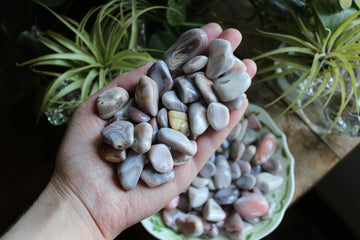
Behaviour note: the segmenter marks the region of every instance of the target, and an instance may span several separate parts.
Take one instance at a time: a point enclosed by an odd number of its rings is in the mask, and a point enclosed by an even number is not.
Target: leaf
[[[259,60],[259,59],[283,53],[287,53],[291,52],[305,54],[313,55],[315,53],[308,48],[300,47],[282,47],[284,48],[275,49],[264,53],[260,55],[253,58],[254,61]]]
[[[359,16],[360,12],[360,11],[358,11],[350,17],[344,22],[340,25],[332,35],[328,43],[328,48],[327,46],[328,51],[331,51],[335,42],[339,36],[348,25],[351,24],[352,20]]]
[[[287,44],[299,47],[305,47],[313,49],[315,51],[317,51],[317,48],[313,45],[312,44],[297,37],[291,35],[276,33],[267,32],[259,30],[257,30],[262,36],[267,37],[281,41],[287,43]]]
[[[53,11],[45,5],[37,1],[34,1],[45,8],[50,12],[57,18],[73,32],[83,41],[90,50],[97,60],[101,58],[99,58],[100,53],[99,52],[93,45],[89,40],[67,21],[59,15]]]
[[[168,0],[168,3],[169,9],[167,9],[166,14],[166,18],[168,23],[173,26],[178,26],[183,24],[186,20],[186,7],[189,3],[191,1],[184,1],[172,0]]]
[[[80,100],[83,101],[87,99],[89,95],[89,92],[90,86],[95,78],[98,76],[98,71],[96,69],[92,69],[88,74],[84,80],[84,81],[82,85]]]
[[[333,32],[335,32],[337,28],[338,29],[341,24],[345,22],[348,18],[355,14],[357,10],[355,8],[351,7],[346,9],[341,9],[340,5],[330,4],[326,1],[325,5],[323,1],[315,0],[317,1],[310,1],[324,28],[328,28]]]
[[[82,48],[75,44],[74,42],[67,38],[59,34],[52,31],[47,31],[47,34],[52,38],[62,45],[63,47],[67,48],[68,51],[73,51],[71,52],[82,54],[89,55],[87,51],[86,51]]]
[[[54,54],[50,54],[38,57],[30,60],[23,63],[19,64],[19,66],[22,66],[35,63],[37,62],[51,60],[62,60],[81,61],[90,64],[95,64],[96,62],[93,58],[88,56],[84,56],[83,54],[71,53],[56,53]]]
[[[153,49],[163,50],[165,52],[175,41],[176,43],[177,37],[172,33],[174,32],[166,31],[161,31],[152,35],[149,40],[149,47]],[[161,58],[162,56],[162,54],[158,53],[160,54],[154,54],[155,57]]]

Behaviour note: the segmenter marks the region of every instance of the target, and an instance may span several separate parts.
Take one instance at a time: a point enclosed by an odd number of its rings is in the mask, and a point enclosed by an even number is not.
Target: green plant
[[[52,31],[48,31],[44,34],[39,35],[39,38],[42,43],[54,52],[50,54],[38,57],[20,64],[19,66],[30,65],[33,71],[46,75],[50,75],[53,79],[45,93],[39,109],[38,118],[46,111],[53,110],[72,110],[83,101],[105,85],[122,72],[132,71],[147,62],[155,59],[144,49],[139,49],[137,45],[138,40],[139,28],[138,20],[140,16],[150,11],[161,8],[166,8],[159,6],[150,6],[144,1],[113,0],[105,4],[89,11],[80,22],[74,20],[65,16],[60,16],[41,2],[36,2],[49,11],[72,32],[76,36],[73,40]],[[74,98],[68,96],[78,96]]]
[[[285,47],[283,47],[265,52],[254,58],[254,60],[258,60],[266,58],[274,60],[275,64],[259,71],[258,74],[270,74],[261,79],[260,82],[275,79],[281,76],[286,76],[295,73],[301,73],[301,75],[290,88],[268,105],[272,104],[283,98],[302,84],[301,90],[297,97],[291,102],[284,112],[288,111],[292,108],[296,111],[306,107],[319,97],[327,97],[325,107],[329,104],[336,90],[340,88],[341,96],[337,114],[328,130],[332,129],[342,114],[349,101],[354,98],[357,103],[357,79],[355,78],[354,69],[360,67],[360,19],[358,18],[360,11],[355,12],[333,31],[319,22],[319,18],[312,19],[316,24],[305,24],[290,8],[290,11],[296,22],[296,27],[292,28],[293,32],[283,34],[270,32],[260,31],[260,35],[266,37],[278,40],[285,43]],[[295,105],[314,84],[318,85],[311,97],[304,103],[300,107]],[[346,89],[345,80],[341,72],[346,71],[350,77],[351,85],[351,89]],[[360,112],[356,104],[356,112]],[[281,69],[281,71],[272,71]]]

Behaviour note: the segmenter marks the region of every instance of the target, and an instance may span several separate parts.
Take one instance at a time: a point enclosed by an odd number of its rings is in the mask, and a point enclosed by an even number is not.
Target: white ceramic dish
[[[273,156],[278,158],[282,162],[283,170],[279,175],[283,176],[284,181],[282,185],[274,191],[264,196],[269,200],[276,202],[276,209],[273,215],[270,219],[260,221],[254,225],[253,231],[246,236],[243,240],[254,240],[263,238],[274,230],[280,223],[287,208],[290,203],[294,193],[295,184],[294,177],[294,159],[290,152],[286,141],[286,137],[279,129],[265,110],[258,106],[250,103],[247,109],[245,115],[252,113],[256,114],[263,127],[262,131],[269,131],[273,133],[277,140],[278,148]],[[159,214],[157,213],[148,218],[143,220],[142,223],[143,227],[151,234],[155,237],[162,240],[202,240],[202,238],[194,237],[190,238],[176,232],[164,225]],[[229,240],[224,234],[220,232],[219,236],[212,239],[217,240]]]

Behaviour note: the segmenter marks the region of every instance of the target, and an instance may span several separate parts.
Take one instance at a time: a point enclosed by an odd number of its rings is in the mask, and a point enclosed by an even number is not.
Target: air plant
[[[156,9],[165,8],[161,6],[150,6],[144,1],[113,0],[105,4],[90,10],[79,23],[68,17],[59,15],[45,5],[40,2],[36,2],[49,11],[75,35],[73,40],[51,30],[39,35],[39,40],[53,52],[53,53],[35,58],[18,65],[20,66],[29,65],[33,71],[49,76],[53,79],[44,94],[38,113],[38,119],[43,113],[56,110],[59,111],[71,111],[82,102],[94,93],[100,89],[121,73],[134,70],[145,63],[155,59],[148,53],[149,49],[139,48],[137,44],[139,32],[139,18],[144,14]],[[54,125],[63,123],[63,121],[58,122],[52,122]]]

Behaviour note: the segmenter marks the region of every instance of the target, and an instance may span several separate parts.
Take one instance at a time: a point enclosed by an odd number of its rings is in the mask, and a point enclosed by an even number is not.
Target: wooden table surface
[[[31,204],[35,200],[50,178],[52,173],[57,149],[65,127],[57,128],[49,125],[45,119],[36,126],[34,121],[24,121],[23,117],[31,113],[23,110],[27,107],[23,105],[12,113],[10,121],[3,125],[3,137],[0,143],[2,147],[3,165],[0,177],[0,196],[0,222],[1,232],[5,231]],[[333,133],[326,136],[322,136],[313,132],[296,113],[279,115],[287,106],[285,101],[281,101],[264,109],[268,112],[280,129],[285,133],[290,150],[295,159],[295,175],[296,187],[293,202],[297,201],[300,197],[308,191],[351,151],[359,144],[360,138],[352,138],[342,133]],[[249,101],[262,107],[276,98],[279,92],[277,86],[266,84],[252,85],[247,93]],[[137,224],[122,233],[117,239],[154,239],[142,228],[141,224]]]

